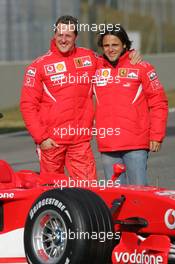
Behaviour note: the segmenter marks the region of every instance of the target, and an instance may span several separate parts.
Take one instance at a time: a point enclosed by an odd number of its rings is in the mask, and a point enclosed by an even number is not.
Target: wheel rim
[[[45,211],[39,215],[35,222],[32,234],[32,246],[35,254],[37,258],[41,263],[45,263],[47,261],[48,264],[53,264],[58,263],[58,262],[62,257],[65,251],[65,250],[67,243],[67,230],[66,225],[63,219],[56,211],[52,210],[47,210]]]

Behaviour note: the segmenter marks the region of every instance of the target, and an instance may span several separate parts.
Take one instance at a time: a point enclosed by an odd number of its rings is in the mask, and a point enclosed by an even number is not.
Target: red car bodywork
[[[171,191],[154,187],[128,186],[117,186],[104,188],[96,187],[86,187],[101,197],[110,209],[112,214],[116,232],[120,232],[120,242],[114,247],[112,255],[112,263],[147,263],[151,264],[168,263],[168,258],[173,246],[173,241],[175,237],[175,191]],[[6,162],[0,160],[0,251],[0,263],[10,263],[15,262],[19,263],[26,262],[23,247],[23,231],[27,216],[33,203],[42,193],[55,187],[58,188],[61,181],[68,181],[67,176],[54,174],[50,175],[39,175],[31,171],[26,171],[14,172]],[[15,250],[5,251],[5,248],[12,248],[17,247],[15,239],[16,235],[19,229],[21,233],[18,239],[22,252]],[[10,238],[14,231],[14,241]]]

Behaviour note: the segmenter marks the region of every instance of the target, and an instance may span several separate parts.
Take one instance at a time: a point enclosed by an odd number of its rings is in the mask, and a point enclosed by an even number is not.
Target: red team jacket
[[[92,126],[94,111],[93,112],[92,98],[91,79],[95,72],[97,59],[92,51],[84,48],[79,48],[75,47],[70,56],[67,56],[59,52],[53,39],[51,42],[51,48],[45,55],[35,60],[26,70],[22,91],[20,106],[21,110],[26,126],[36,143],[40,144],[45,139],[49,137],[53,139],[58,143],[65,144],[69,143],[70,144],[79,143],[90,139],[91,135],[86,131],[86,133],[80,132],[78,128],[86,128],[90,129]]]
[[[99,61],[98,69],[96,73],[96,86],[95,91],[97,99],[96,114],[96,124],[97,130],[104,129],[106,136],[104,137],[97,134],[97,139],[99,151],[104,152],[121,150],[144,149],[148,149],[150,140],[158,141],[161,142],[165,135],[168,108],[167,99],[162,86],[154,69],[148,62],[142,62],[136,65],[132,65],[128,56],[130,52],[126,52],[119,60],[119,62],[116,67],[112,67],[110,63],[102,58]]]

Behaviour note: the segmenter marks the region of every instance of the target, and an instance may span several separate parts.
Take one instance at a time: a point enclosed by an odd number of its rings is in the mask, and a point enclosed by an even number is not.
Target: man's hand
[[[41,142],[43,143],[40,144],[40,148],[43,150],[50,149],[54,147],[59,147],[59,146],[53,139],[49,138],[47,139]]]
[[[129,58],[132,60],[129,62],[132,62],[130,63],[134,65],[142,61],[142,57],[140,53],[136,50],[134,50],[129,54]]]
[[[158,152],[159,151],[161,147],[161,143],[156,141],[150,141],[150,151],[154,152]]]

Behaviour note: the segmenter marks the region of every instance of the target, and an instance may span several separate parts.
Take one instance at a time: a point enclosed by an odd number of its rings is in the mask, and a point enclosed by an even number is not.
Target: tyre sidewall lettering
[[[47,208],[47,206],[53,206],[57,210],[62,212],[65,213],[66,217],[68,218],[71,223],[72,221],[71,214],[64,203],[53,197],[47,197],[49,198],[44,198],[36,203],[30,210],[29,214],[30,218],[31,221],[33,218],[40,209],[44,207]]]

